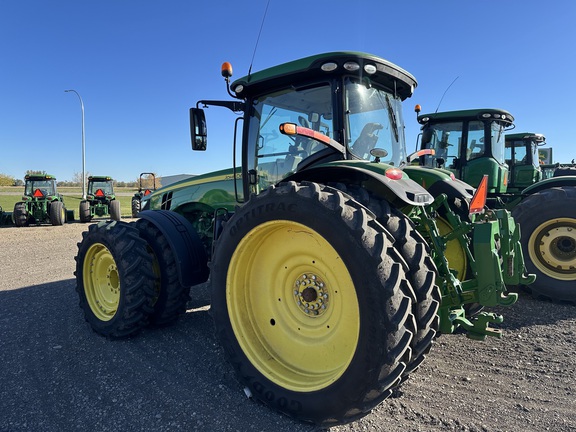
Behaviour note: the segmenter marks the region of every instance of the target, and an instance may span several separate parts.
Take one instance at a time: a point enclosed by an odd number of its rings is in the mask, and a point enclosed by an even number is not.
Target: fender
[[[424,188],[406,176],[396,180],[388,178],[384,173],[389,166],[381,166],[372,163],[352,164],[348,164],[344,162],[340,162],[307,168],[284,179],[283,181],[311,181],[321,183],[333,182],[350,183],[363,183],[365,187],[399,207],[412,206],[424,206],[432,203],[434,198]]]
[[[157,210],[147,210],[139,213],[139,217],[148,221],[153,224],[161,231],[174,253],[175,257],[179,280],[182,285],[189,286],[204,282],[208,279],[209,271],[207,264],[207,259],[205,250],[199,237],[191,223],[183,216],[173,211]]]
[[[474,192],[474,188],[461,180],[454,179],[445,172],[426,167],[413,166],[405,167],[405,172],[407,172],[410,177],[423,186],[435,197],[444,192],[449,198],[464,198],[469,201],[472,197]]]
[[[521,192],[522,195],[530,195],[545,189],[556,187],[570,186],[572,187],[576,186],[576,176],[557,176],[559,177],[554,177],[540,181],[528,187]]]

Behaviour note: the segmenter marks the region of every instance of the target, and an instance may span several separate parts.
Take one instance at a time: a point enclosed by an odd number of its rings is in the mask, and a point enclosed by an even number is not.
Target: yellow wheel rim
[[[102,321],[108,321],[113,318],[118,309],[120,298],[120,281],[117,266],[113,256],[106,246],[100,243],[94,243],[87,251],[83,266],[83,277],[84,291],[90,308],[96,317]]]
[[[467,256],[465,250],[457,239],[453,239],[448,242],[446,246],[445,255],[448,261],[450,268],[457,271],[458,278],[463,279],[467,272],[468,263],[467,262]],[[445,218],[437,217],[436,222],[440,235],[444,236],[454,230]]]
[[[558,218],[547,221],[536,228],[532,233],[529,239],[528,245],[529,255],[531,260],[538,269],[545,274],[555,279],[564,280],[576,280],[576,219],[570,218]]]
[[[295,391],[308,392],[324,388],[334,382],[345,372],[355,353],[360,331],[360,319],[358,301],[353,283],[347,268],[334,248],[317,232],[301,224],[290,221],[277,220],[265,223],[253,229],[242,239],[232,257],[227,277],[226,296],[228,310],[232,327],[240,346],[252,364],[266,377],[281,387]]]

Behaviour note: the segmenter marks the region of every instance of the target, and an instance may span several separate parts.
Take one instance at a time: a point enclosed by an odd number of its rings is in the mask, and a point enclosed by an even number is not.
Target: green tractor
[[[95,217],[100,217],[109,216],[111,220],[119,221],[121,218],[120,202],[116,199],[113,186],[113,179],[108,176],[89,176],[88,181],[87,194],[86,199],[82,200],[79,206],[80,222],[90,222]]]
[[[21,201],[16,203],[12,214],[12,218],[16,227],[23,227],[32,224],[36,224],[49,223],[55,226],[62,225],[66,222],[67,213],[62,195],[57,192],[56,177],[46,174],[40,175],[25,175],[25,190]]]
[[[534,277],[525,274],[516,224],[505,210],[485,211],[485,185],[476,190],[442,171],[414,167],[414,177],[426,177],[432,193],[410,178],[406,170],[410,160],[428,152],[406,155],[401,101],[411,96],[417,83],[412,75],[378,56],[355,52],[335,52],[308,57],[257,72],[230,83],[231,66],[226,62],[221,70],[233,100],[202,100],[190,110],[192,149],[207,150],[207,131],[204,107],[221,106],[241,115],[236,122],[234,142],[242,141],[241,158],[232,168],[198,176],[161,188],[147,198],[135,223],[107,222],[92,225],[79,244],[76,266],[77,291],[85,317],[94,331],[111,339],[134,335],[149,324],[167,324],[185,312],[191,286],[211,280],[211,311],[218,337],[246,392],[269,406],[302,421],[328,426],[350,422],[364,415],[390,395],[424,360],[436,335],[462,330],[475,339],[502,335],[500,330],[489,325],[503,321],[500,315],[481,311],[472,318],[466,305],[495,306],[514,304],[518,296],[506,292],[506,283],[530,283]]]
[[[570,164],[560,167],[540,164],[539,147],[545,143],[545,138],[542,134],[528,133],[505,134],[504,131],[512,127],[514,119],[509,112],[498,109],[473,109],[418,115],[418,121],[422,126],[419,148],[434,150],[435,154],[420,157],[424,165],[446,169],[458,178],[475,186],[484,175],[488,175],[488,205],[493,208],[504,208],[509,210],[522,229],[523,235],[521,241],[527,269],[538,276],[529,289],[535,296],[576,303],[576,174],[576,170]],[[552,175],[545,176],[542,167],[552,171]]]
[[[141,173],[139,177],[139,185],[138,192],[132,197],[131,204],[132,217],[136,218],[141,209],[142,198],[146,197],[156,190],[156,177],[154,173]],[[153,181],[151,187],[143,187],[143,181],[149,185],[150,179]],[[147,178],[143,179],[145,175]]]

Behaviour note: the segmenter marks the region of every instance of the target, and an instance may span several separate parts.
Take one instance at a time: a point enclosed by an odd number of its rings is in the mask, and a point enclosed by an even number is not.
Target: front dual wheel
[[[274,408],[298,419],[324,425],[346,423],[364,415],[386,397],[399,382],[410,358],[414,323],[411,298],[404,294],[406,276],[390,235],[362,206],[339,191],[313,183],[290,182],[271,188],[250,200],[228,222],[216,246],[212,270],[212,311],[218,335],[240,379],[255,397]]]

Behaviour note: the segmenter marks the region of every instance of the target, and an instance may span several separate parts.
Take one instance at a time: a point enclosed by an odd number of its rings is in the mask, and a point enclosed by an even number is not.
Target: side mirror
[[[205,116],[203,109],[199,108],[190,108],[190,123],[191,139],[192,149],[196,151],[205,151],[207,146],[207,130]]]

